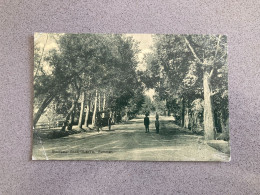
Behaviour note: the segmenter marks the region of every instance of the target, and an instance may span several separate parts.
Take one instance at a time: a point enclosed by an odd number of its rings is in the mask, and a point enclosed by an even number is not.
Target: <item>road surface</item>
[[[150,117],[151,122],[150,127],[150,133],[145,133],[145,129],[143,123],[143,118],[138,118],[134,119],[124,124],[120,124],[112,126],[112,131],[108,131],[107,126],[99,133],[95,131],[76,134],[61,138],[42,140],[34,143],[33,148],[33,159],[38,160],[42,160],[46,159],[51,160],[105,160],[156,161],[229,161],[229,155],[225,154],[214,149],[209,146],[202,141],[202,136],[197,135],[176,125],[168,118],[164,117],[160,117],[160,134],[156,134],[154,124],[154,117]]]

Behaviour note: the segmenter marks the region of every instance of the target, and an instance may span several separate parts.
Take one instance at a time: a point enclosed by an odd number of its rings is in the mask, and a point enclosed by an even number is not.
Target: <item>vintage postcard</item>
[[[32,160],[117,160],[140,161],[230,161],[229,130],[228,89],[227,41],[226,35],[208,35],[142,34],[98,34],[34,33],[34,95]]]

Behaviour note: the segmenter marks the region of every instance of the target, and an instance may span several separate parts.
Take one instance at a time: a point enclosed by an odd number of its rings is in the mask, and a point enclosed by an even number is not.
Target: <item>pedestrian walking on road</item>
[[[159,120],[159,116],[157,112],[156,113],[156,120],[158,118]]]
[[[144,133],[148,133],[149,131],[149,127],[150,121],[149,120],[148,113],[145,114],[146,117],[144,119],[144,123],[146,132]]]
[[[159,115],[156,115],[155,128],[156,126],[156,133],[159,134],[159,125],[160,127],[159,119]]]

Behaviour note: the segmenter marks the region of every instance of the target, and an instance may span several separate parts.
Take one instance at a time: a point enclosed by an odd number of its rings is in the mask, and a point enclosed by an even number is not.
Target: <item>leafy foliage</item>
[[[107,97],[107,109],[116,111],[120,111],[126,107],[129,107],[129,112],[133,113],[137,113],[143,100],[142,92],[143,88],[136,72],[137,60],[136,56],[138,52],[137,46],[133,39],[120,34],[114,35],[90,34],[65,34],[57,37],[57,48],[50,51],[44,59],[44,67],[48,67],[48,73],[42,71],[41,74],[36,74],[34,81],[34,91],[35,99],[40,107],[46,98],[54,95],[57,113],[66,115],[73,102],[78,97],[81,92],[86,92],[90,97],[95,98],[92,94],[97,90],[102,93]],[[35,52],[35,64],[39,63],[39,51],[36,47]]]
[[[196,117],[204,115],[202,113],[205,108],[202,105],[202,100],[205,96],[205,92],[203,87],[204,73],[208,73],[210,93],[209,96],[212,96],[213,102],[211,105],[218,120],[227,121],[228,117],[227,61],[227,40],[226,36],[216,35],[154,35],[154,45],[153,52],[146,55],[145,60],[147,65],[147,69],[144,73],[139,73],[147,88],[154,88],[158,96],[156,99],[165,100],[168,110],[178,116],[178,120],[184,121],[185,107],[190,110],[187,115],[195,113]]]

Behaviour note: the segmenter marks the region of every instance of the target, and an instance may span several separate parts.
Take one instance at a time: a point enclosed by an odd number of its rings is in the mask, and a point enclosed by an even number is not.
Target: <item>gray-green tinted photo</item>
[[[227,47],[227,37],[223,35],[185,35],[163,34],[77,34],[35,33],[34,40],[34,90],[33,133],[32,160],[118,160],[141,161],[230,161],[229,132]]]

